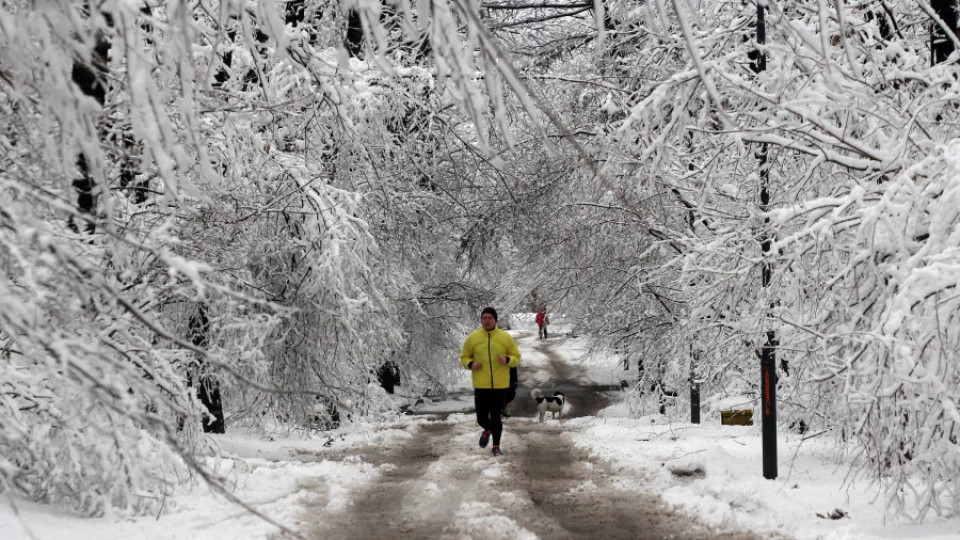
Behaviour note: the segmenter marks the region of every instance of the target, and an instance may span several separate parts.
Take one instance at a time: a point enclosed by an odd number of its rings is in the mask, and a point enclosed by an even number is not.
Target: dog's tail
[[[531,391],[531,397],[535,399],[538,399],[542,397],[542,393],[540,389],[536,388]]]

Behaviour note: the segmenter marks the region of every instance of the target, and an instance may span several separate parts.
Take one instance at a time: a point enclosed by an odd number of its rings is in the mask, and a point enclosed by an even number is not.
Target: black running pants
[[[493,445],[500,445],[502,430],[502,423],[501,416],[507,389],[475,389],[475,405],[478,424],[484,429],[492,432]]]

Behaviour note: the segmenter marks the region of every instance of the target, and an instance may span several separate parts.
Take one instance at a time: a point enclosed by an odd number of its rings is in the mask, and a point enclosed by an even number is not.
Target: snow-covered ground
[[[849,468],[826,437],[803,439],[797,434],[779,434],[779,479],[763,480],[759,427],[721,427],[712,416],[699,425],[685,423],[686,415],[634,417],[629,402],[622,400],[597,416],[566,419],[562,427],[582,449],[613,464],[618,471],[641,472],[649,481],[642,487],[660,495],[667,504],[683,510],[707,524],[806,539],[862,539],[889,538],[960,539],[960,517],[930,517],[921,525],[885,517],[883,494],[874,483],[849,480]],[[337,431],[310,436],[268,437],[238,433],[215,437],[221,456],[215,463],[231,487],[233,494],[277,522],[297,531],[304,522],[304,508],[321,508],[327,515],[345,509],[352,494],[377,480],[387,465],[374,466],[360,458],[342,459],[351,449],[375,443],[385,448],[408,443],[419,426],[429,421],[428,417],[400,417],[386,424],[352,424]],[[243,510],[224,496],[198,485],[171,494],[159,516],[82,519],[45,507],[6,497],[0,509],[0,539],[99,539],[266,539],[276,534],[277,527]],[[555,351],[585,372],[592,383],[617,384],[623,372],[616,359],[587,356],[580,340],[564,336],[562,323],[551,326]],[[527,367],[546,360],[534,347],[536,339],[531,317],[513,316],[514,332],[525,336],[518,340]],[[452,402],[428,404],[424,409],[451,412],[450,421],[472,424],[471,403],[462,398]],[[478,527],[496,517],[480,515]],[[529,386],[546,382],[534,379],[522,381]],[[469,384],[464,372],[463,389]]]

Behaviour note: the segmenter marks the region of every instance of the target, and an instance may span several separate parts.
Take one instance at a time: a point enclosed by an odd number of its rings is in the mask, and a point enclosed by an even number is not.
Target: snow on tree
[[[917,513],[957,511],[957,425],[956,217],[957,151],[951,130],[957,114],[956,21],[942,2],[858,5],[767,2],[766,43],[756,43],[755,3],[631,2],[312,1],[172,4],[62,1],[39,5],[17,1],[0,10],[0,186],[6,202],[0,209],[0,396],[0,487],[93,514],[112,506],[140,511],[161,500],[171,479],[190,468],[217,483],[197,462],[199,431],[237,424],[330,427],[343,417],[373,413],[383,404],[373,383],[378,366],[398,359],[424,392],[441,391],[456,368],[443,355],[481,305],[495,299],[514,306],[528,289],[548,290],[599,344],[643,362],[645,377],[679,387],[693,370],[705,378],[708,395],[757,391],[757,351],[775,330],[784,424],[828,431],[858,453],[859,472],[882,479],[893,510]]]
[[[391,358],[422,372],[423,391],[444,385],[443,344],[461,328],[435,323],[468,310],[457,297],[429,306],[425,299],[448,283],[470,282],[456,271],[456,238],[435,227],[423,237],[416,225],[427,215],[441,222],[449,204],[431,183],[448,166],[440,140],[432,143],[437,155],[416,175],[397,165],[421,149],[430,125],[404,127],[404,122],[431,122],[431,109],[413,107],[429,96],[439,113],[449,109],[450,95],[435,89],[433,74],[397,60],[357,33],[351,8],[306,2],[299,18],[278,3],[163,4],[63,1],[41,5],[19,1],[1,10],[0,94],[3,158],[0,180],[6,203],[0,212],[2,389],[0,488],[93,515],[111,508],[137,512],[155,508],[189,469],[216,485],[220,480],[203,466],[199,432],[244,424],[330,427],[343,417],[373,413],[383,402],[374,384],[376,368]],[[430,235],[437,237],[435,257],[447,249],[448,258],[411,257],[405,246],[418,245]],[[472,137],[477,133],[457,114],[446,119]],[[366,11],[359,11],[371,36],[379,36]],[[392,114],[397,102],[412,110],[406,117]],[[345,34],[364,49],[345,47]],[[417,203],[400,212],[412,192]]]
[[[548,40],[520,40],[531,48],[517,62],[576,133],[576,140],[601,166],[598,174],[571,159],[557,209],[523,252],[547,244],[559,265],[535,264],[547,287],[558,291],[570,312],[583,318],[577,328],[645,366],[644,374],[683,387],[692,370],[706,379],[708,395],[758,392],[759,352],[770,330],[776,331],[783,427],[826,430],[858,453],[858,472],[883,481],[893,510],[915,513],[957,511],[957,483],[950,469],[959,451],[954,407],[957,397],[951,274],[955,244],[929,230],[951,231],[955,217],[936,210],[952,184],[950,125],[956,115],[956,64],[947,54],[930,52],[931,31],[939,51],[955,40],[956,29],[926,3],[833,6],[822,2],[768,3],[766,44],[755,43],[756,4],[735,2],[677,3],[601,2],[593,12],[575,11],[574,6],[512,3],[491,10],[515,36],[520,28],[552,25]],[[761,287],[763,267],[771,268],[770,287]],[[766,209],[759,199],[764,184],[771,199]],[[758,50],[766,56],[766,70],[757,70]],[[772,239],[771,251],[764,255],[763,238]]]

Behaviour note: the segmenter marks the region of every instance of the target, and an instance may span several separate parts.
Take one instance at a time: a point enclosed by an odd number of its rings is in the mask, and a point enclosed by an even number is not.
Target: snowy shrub
[[[394,308],[408,285],[376,272],[377,242],[366,220],[371,214],[355,180],[303,159],[360,120],[349,82],[334,70],[312,70],[336,55],[322,50],[291,64],[284,26],[273,6],[257,10],[225,2],[219,15],[182,5],[105,2],[91,10],[86,2],[63,1],[37,6],[25,1],[7,4],[0,13],[0,126],[0,191],[5,201],[0,220],[0,489],[91,515],[114,509],[135,512],[154,510],[169,490],[202,463],[199,431],[271,412],[291,423],[315,422],[317,409],[335,414],[338,408],[368,409],[381,400],[367,391],[369,368],[382,361],[373,356],[402,346]],[[273,131],[277,117],[302,119],[312,113],[319,130],[302,156],[280,154],[304,128]],[[289,101],[290,110],[258,111],[264,92]],[[332,98],[343,106],[333,112],[321,105]]]

